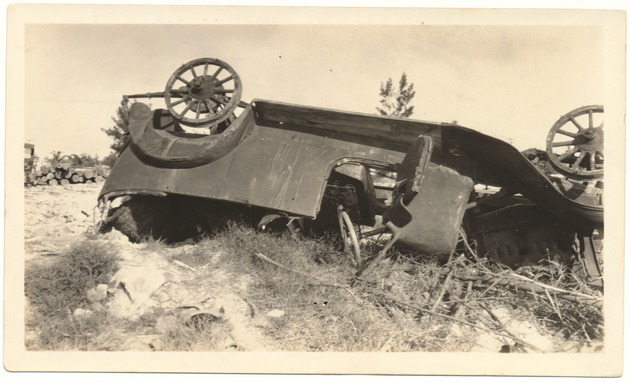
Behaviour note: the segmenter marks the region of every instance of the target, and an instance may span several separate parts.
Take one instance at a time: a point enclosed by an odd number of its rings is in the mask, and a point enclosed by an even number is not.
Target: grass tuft
[[[91,317],[79,320],[72,318],[72,312],[77,308],[89,308],[85,291],[102,283],[107,283],[118,268],[118,260],[115,247],[102,241],[84,240],[75,244],[65,253],[47,263],[28,263],[25,272],[25,292],[28,303],[29,311],[27,326],[39,333],[37,344],[30,344],[40,349],[82,349],[98,331],[98,327],[104,322],[102,313],[95,312]]]

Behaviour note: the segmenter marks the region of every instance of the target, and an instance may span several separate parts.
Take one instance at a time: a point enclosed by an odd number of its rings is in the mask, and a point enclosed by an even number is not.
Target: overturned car
[[[277,228],[317,234],[334,228],[354,255],[360,274],[369,271],[394,243],[422,253],[451,253],[460,239],[476,241],[479,252],[513,267],[547,258],[577,265],[590,280],[601,280],[593,236],[603,236],[603,106],[583,106],[564,115],[550,128],[545,151],[531,150],[522,153],[506,142],[458,125],[354,113],[259,100],[243,103],[241,79],[232,67],[220,60],[204,57],[183,65],[172,74],[163,92],[129,95],[128,98],[163,97],[167,108],[152,110],[145,103],[135,102],[130,107],[128,147],[120,155],[100,193],[101,232],[116,228],[137,242],[150,235],[171,242],[197,237],[238,216],[264,229]],[[359,239],[384,232],[392,235],[378,257],[366,263],[360,254]]]

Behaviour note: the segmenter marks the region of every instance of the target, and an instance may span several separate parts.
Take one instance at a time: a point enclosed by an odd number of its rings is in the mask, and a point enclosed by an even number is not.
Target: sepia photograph
[[[7,66],[4,364],[8,371],[170,372],[344,374],[621,376],[622,369],[625,146],[626,20],[625,11],[589,10],[166,6],[46,5],[19,4],[8,7]]]

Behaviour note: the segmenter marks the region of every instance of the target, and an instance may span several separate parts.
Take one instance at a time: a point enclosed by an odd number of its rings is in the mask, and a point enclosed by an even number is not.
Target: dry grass
[[[91,340],[106,324],[103,313],[96,313],[91,317],[80,320],[73,319],[72,312],[77,308],[89,308],[86,294],[87,290],[101,283],[107,283],[117,269],[116,248],[102,241],[84,240],[72,246],[69,251],[54,259],[49,263],[28,263],[25,272],[25,292],[29,305],[29,313],[26,324],[28,330],[32,330],[39,334],[32,343],[27,343],[27,346],[41,350],[72,350],[84,349]]]
[[[589,343],[603,338],[601,307],[581,301],[566,301],[552,291],[541,295],[519,289],[524,280],[515,278],[515,273],[488,259],[478,257],[474,250],[463,248],[449,257],[417,255],[395,251],[362,281],[347,289],[338,287],[352,284],[355,271],[347,255],[339,252],[325,241],[265,235],[240,226],[233,226],[215,239],[233,252],[224,260],[234,273],[247,272],[254,276],[255,283],[247,292],[248,296],[259,308],[262,313],[274,309],[284,310],[285,315],[266,329],[268,335],[281,343],[283,349],[301,351],[465,351],[475,343],[468,334],[487,330],[527,348],[527,341],[510,335],[501,324],[484,312],[495,306],[509,306],[523,321],[535,320],[545,333],[558,341],[567,340]],[[602,295],[574,277],[569,271],[554,263],[547,263],[521,270],[534,282],[599,299]],[[367,256],[374,256],[381,245],[372,244],[363,249]],[[257,257],[256,253],[262,253],[283,268]]]
[[[259,329],[283,351],[467,351],[475,345],[475,337],[483,332],[490,332],[521,349],[541,351],[527,343],[527,339],[512,336],[491,313],[494,307],[509,307],[512,313],[525,321],[533,321],[562,348],[563,340],[585,345],[601,341],[604,335],[601,306],[578,301],[564,300],[561,296],[591,296],[595,301],[602,296],[558,264],[549,263],[523,268],[515,272],[477,255],[473,249],[464,246],[449,256],[430,256],[394,251],[360,282],[355,280],[355,269],[349,255],[339,251],[329,238],[311,239],[261,233],[243,224],[231,223],[227,229],[178,252],[172,258],[199,270],[217,268],[234,280],[247,274],[248,283],[229,286],[252,305],[257,319],[264,318]],[[239,349],[231,344],[230,325],[222,319],[192,323],[177,322],[162,310],[152,310],[135,322],[113,320],[102,312],[79,322],[70,315],[73,308],[85,306],[85,291],[98,283],[107,282],[116,268],[115,250],[100,241],[85,240],[49,265],[34,265],[27,268],[26,289],[33,312],[27,326],[38,335],[30,347],[34,349],[95,349],[120,350],[128,346],[129,337],[150,336],[153,350],[191,351]],[[161,241],[149,240],[145,249],[167,255],[170,249]],[[523,289],[524,278],[539,286],[549,286],[545,293],[537,294]],[[383,244],[371,242],[364,246],[363,253],[368,259],[375,256]],[[265,314],[272,310],[283,310],[284,316],[266,319]],[[194,277],[208,277],[204,270]]]

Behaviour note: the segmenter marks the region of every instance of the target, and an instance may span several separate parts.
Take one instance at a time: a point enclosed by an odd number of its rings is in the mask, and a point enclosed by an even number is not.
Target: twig
[[[548,290],[545,289],[545,294],[548,299],[551,306],[554,310],[561,322],[563,322],[564,321],[562,317],[562,315],[559,308],[558,307],[556,302],[549,293]]]
[[[601,307],[603,304],[603,300],[597,297],[558,288],[550,286],[546,284],[534,281],[519,275],[521,279],[528,280],[527,282],[517,283],[512,280],[506,279],[504,275],[495,273],[488,271],[482,271],[491,276],[486,278],[482,277],[473,277],[459,276],[459,279],[471,281],[488,281],[493,280],[492,285],[485,290],[482,295],[492,288],[497,285],[506,286],[512,286],[519,290],[540,294],[545,294],[547,289],[557,293],[557,297],[576,302]]]
[[[545,289],[553,291],[559,293],[572,295],[577,297],[581,297],[587,299],[591,299],[601,301],[599,298],[578,292],[572,291],[567,290],[551,286],[531,279],[513,272],[509,272],[507,275],[521,280],[523,280],[528,283],[531,283]]]
[[[462,227],[459,228],[459,233],[461,237],[466,250],[478,261],[479,259],[477,253],[471,247],[468,242],[466,233]]]
[[[258,309],[256,305],[250,300],[242,295],[238,292],[232,289],[232,291],[244,301],[249,307],[251,311],[251,316],[252,318],[258,315],[259,310]]]
[[[539,293],[544,293],[544,290],[549,290],[558,293],[562,295],[568,295],[576,297],[576,301],[581,301],[577,299],[591,300],[595,303],[601,304],[603,301],[601,298],[578,292],[568,290],[556,287],[537,281],[531,279],[513,272],[509,272],[504,275],[498,274],[490,271],[482,270],[482,272],[486,273],[495,277],[508,276],[517,279],[525,281],[526,284],[532,284],[527,286],[527,287],[535,289],[534,292]],[[516,284],[517,287],[521,287],[525,288],[527,285],[520,284]],[[536,286],[543,289],[532,288]]]
[[[185,268],[194,272],[196,272],[198,271],[194,268],[178,260],[173,260],[174,263],[179,266]]]
[[[447,275],[438,295],[435,301],[431,310],[434,313],[442,300],[445,293],[446,289],[449,285],[452,277],[453,272],[453,268],[451,268],[447,274]]]

